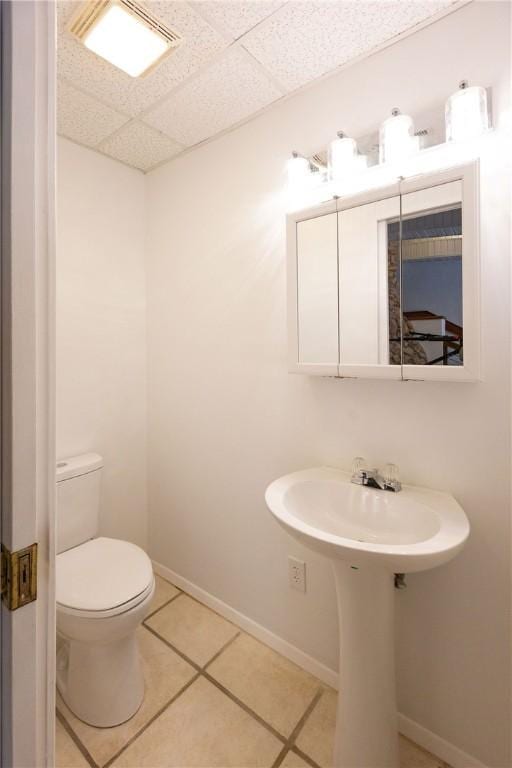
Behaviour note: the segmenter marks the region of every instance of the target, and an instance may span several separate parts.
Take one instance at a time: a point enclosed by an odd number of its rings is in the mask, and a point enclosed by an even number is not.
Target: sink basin
[[[339,694],[333,764],[334,768],[399,768],[394,659],[394,574],[426,570],[447,562],[460,551],[469,535],[469,523],[463,510],[450,494],[406,485],[397,493],[351,484],[349,472],[322,467],[297,472],[281,477],[268,486],[265,496],[267,505],[279,524],[309,547],[325,555],[332,563],[336,585],[339,627]]]
[[[267,505],[280,524],[310,547],[330,557],[342,559],[353,565],[382,567],[394,573],[406,573],[433,568],[452,559],[463,546],[469,534],[469,524],[465,513],[453,497],[448,494],[406,485],[397,494],[356,485],[350,482],[350,474],[336,469],[322,467],[292,473],[276,480],[268,488],[265,495]]]

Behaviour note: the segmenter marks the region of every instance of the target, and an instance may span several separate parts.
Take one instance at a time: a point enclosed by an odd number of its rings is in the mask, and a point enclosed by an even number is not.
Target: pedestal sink
[[[469,523],[463,510],[450,494],[406,485],[397,493],[352,484],[349,472],[322,467],[293,473],[277,479],[266,489],[266,504],[282,527],[309,547],[327,556],[332,562],[336,583],[340,635],[339,697],[334,755],[334,768],[398,768],[398,747],[396,713],[394,660],[394,574],[420,571],[436,567],[452,559],[462,548],[469,534]]]

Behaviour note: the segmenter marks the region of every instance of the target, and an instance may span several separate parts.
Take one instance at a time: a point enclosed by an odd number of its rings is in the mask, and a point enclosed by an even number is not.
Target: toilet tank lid
[[[86,474],[97,470],[103,468],[103,457],[96,453],[88,453],[77,456],[60,460],[56,463],[56,481],[59,482]]]

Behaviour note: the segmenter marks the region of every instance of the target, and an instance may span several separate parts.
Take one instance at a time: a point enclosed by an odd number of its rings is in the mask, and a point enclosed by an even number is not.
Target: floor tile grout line
[[[202,666],[198,664],[163,637],[145,622],[180,597],[184,595],[219,616],[217,612],[202,603],[196,598],[163,579],[177,589],[178,593],[145,617],[142,626],[192,667],[196,671],[191,679],[168,700],[119,750],[102,765],[97,764],[61,711],[56,707],[56,716],[73,742],[92,768],[110,768],[114,761],[134,743],[189,687],[202,677],[213,685],[282,743],[282,748],[272,764],[272,768],[279,768],[288,754],[292,752],[313,768],[321,768],[311,757],[297,746],[296,740],[325,692],[325,687],[321,685],[287,739],[247,705],[207,672],[208,667],[222,655],[243,633],[241,629],[231,638]],[[447,764],[441,761],[439,768],[452,768]],[[236,627],[232,622],[226,622]]]
[[[280,741],[284,744],[288,740],[242,701],[207,672],[205,668],[200,666],[159,634],[149,626],[144,627],[153,634],[172,650],[176,653],[192,666],[209,682],[217,688],[258,722],[269,731]]]
[[[147,615],[143,620],[146,621],[168,606],[171,603],[184,594],[186,594],[183,591],[179,590],[177,594],[172,596],[172,597],[160,606]]]
[[[294,744],[289,750],[298,756],[307,763],[313,768],[320,768],[319,764],[315,761],[306,753],[301,750]]]
[[[295,744],[296,739],[302,730],[309,717],[322,697],[324,689],[320,686],[290,734],[283,748],[277,757],[271,768],[279,768],[289,751],[291,751]],[[312,760],[308,757],[308,762]]]
[[[323,688],[319,687],[312,700],[288,737],[285,737],[240,699],[207,672],[207,668],[222,655],[225,650],[239,637],[243,634],[241,629],[231,638],[202,667],[162,636],[151,627],[146,624],[146,620],[150,618],[182,595],[188,596],[186,592],[180,591],[168,601],[157,609],[143,621],[142,626],[179,656],[195,670],[196,674],[135,734],[128,741],[121,749],[104,764],[102,768],[109,768],[116,759],[170,706],[201,676],[212,684],[282,743],[283,746],[271,768],[278,768],[289,751],[293,751],[315,768],[319,768],[315,762],[305,753],[295,746],[295,740],[323,694]],[[81,747],[89,755],[85,747],[73,731],[73,736],[77,739]],[[92,768],[100,768],[93,760]],[[201,605],[204,605],[191,596],[190,597]],[[72,730],[70,725],[66,722],[67,727]],[[90,755],[88,761],[93,759]],[[65,717],[60,712],[61,718]]]
[[[196,674],[178,691],[147,721],[143,727],[126,742],[121,749],[111,757],[107,762],[103,764],[102,768],[109,768],[116,759],[148,729],[150,725],[154,722],[196,681],[201,676],[197,671]]]
[[[207,671],[208,665],[216,659],[242,632],[240,632],[233,638],[203,667],[200,666],[149,626],[144,627],[192,666],[207,680],[217,688],[280,741],[281,741],[288,751],[294,747],[294,742],[308,718],[323,694],[324,690],[322,686],[319,687],[310,703],[289,736],[285,737],[246,704],[225,687],[211,675]],[[306,755],[311,765],[317,768],[317,764],[310,757]],[[286,751],[281,758],[284,759]]]
[[[288,740],[291,746],[294,745],[296,740],[310,716],[316,707],[323,695],[324,691],[323,687],[320,685],[315,694],[301,717],[298,721],[291,733]]]
[[[91,767],[92,768],[99,768],[99,766],[72,728],[61,711],[56,708],[55,713],[57,718],[72,741]]]
[[[220,650],[216,653],[214,655],[203,667],[203,671],[207,670],[211,665],[214,662],[223,654],[225,650],[231,646],[241,635],[242,631],[240,630],[222,646]]]
[[[182,589],[182,593],[190,599],[199,605],[220,618],[226,623],[236,627],[238,626],[233,622],[223,616],[216,610],[210,607],[191,594]]]
[[[237,625],[233,622],[227,619],[214,609],[206,605],[197,598],[185,590],[178,587],[160,576],[159,577],[175,588],[179,590],[179,594],[176,595],[159,608],[152,612],[152,613],[145,617],[144,621],[145,621],[152,617],[161,610],[166,607],[178,597],[182,595],[186,597],[220,618],[226,623],[229,624],[238,629]]]
[[[284,746],[272,767],[277,768],[282,762],[288,752],[292,751],[307,762],[314,768],[320,768],[312,758],[296,746],[295,742],[309,717],[324,693],[325,688],[321,685],[310,703],[294,728],[288,739],[284,737],[248,706],[208,674],[204,674],[205,678],[211,682],[267,729],[281,741],[285,741]],[[166,644],[169,648],[178,653],[185,660],[203,673],[243,632],[242,629],[222,647],[202,668],[181,652],[151,628],[146,626],[152,633]],[[181,589],[182,594],[221,617],[224,621],[228,621],[215,611],[207,606],[198,599]],[[178,589],[172,582],[166,582]]]
[[[241,629],[221,647],[202,667],[168,641],[151,627],[147,625],[146,621],[168,605],[182,595],[186,595],[199,604],[204,605],[185,592],[180,591],[168,601],[146,617],[142,624],[143,627],[178,655],[194,669],[196,673],[138,732],[131,737],[125,745],[104,764],[102,768],[107,768],[132,744],[142,735],[144,731],[198,679],[203,677],[212,684],[282,743],[283,746],[271,768],[278,768],[289,751],[293,751],[308,762],[314,768],[319,768],[313,760],[295,746],[295,740],[323,694],[323,688],[319,687],[315,695],[287,739],[240,699],[207,672],[207,668],[222,655],[225,650],[242,634]],[[93,768],[100,768],[94,761],[78,737],[72,730],[70,725],[65,721],[67,726],[71,731],[85,753]],[[65,719],[60,712],[60,718]]]
[[[150,627],[144,624],[144,626],[167,645],[172,650],[179,654],[182,658],[201,672],[203,676],[223,692],[281,741],[284,741],[284,745],[271,768],[278,768],[288,752],[292,751],[297,754],[314,768],[319,768],[318,764],[308,755],[298,748],[295,743],[298,736],[312,712],[316,707],[325,690],[321,685],[310,703],[294,728],[290,736],[286,739],[268,723],[227,689],[209,674],[205,673],[207,669],[242,633],[242,629],[232,638],[202,667],[198,665]],[[192,600],[216,614],[226,621],[221,615],[184,590],[180,592]],[[167,582],[177,589],[176,585]],[[169,603],[180,595],[176,595]],[[151,618],[153,614],[145,618]]]
[[[143,623],[143,627],[162,642],[196,670],[196,672],[202,673],[203,668],[180,650],[168,641],[151,627],[144,622]]]
[[[259,715],[247,705],[207,672],[203,671],[203,677],[216,687],[262,726],[268,730],[274,737],[284,744],[287,742],[286,737],[281,734],[272,726],[268,723]]]
[[[287,744],[284,744],[282,748],[273,763],[271,767],[272,768],[279,768],[284,760],[286,756],[289,752],[289,748]]]

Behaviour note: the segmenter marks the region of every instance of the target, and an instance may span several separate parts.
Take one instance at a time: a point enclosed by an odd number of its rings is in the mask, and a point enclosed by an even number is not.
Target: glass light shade
[[[164,38],[139,21],[135,16],[118,4],[112,4],[98,19],[84,38],[84,45],[92,51],[132,77],[138,77],[145,71],[167,51],[168,45]]]
[[[294,153],[287,163],[288,186],[288,205],[291,210],[303,207],[310,203],[310,198],[315,181],[313,177],[319,174],[313,174],[309,160]]]
[[[367,167],[367,156],[358,154],[356,141],[351,138],[343,136],[332,141],[329,147],[328,162],[328,170],[329,180],[337,185],[349,185],[352,178]]]
[[[311,174],[310,163],[308,159],[300,156],[294,156],[288,160],[287,168],[288,178],[288,184],[290,188],[295,189],[308,185]]]
[[[409,116],[398,113],[393,113],[392,116],[385,120],[380,127],[379,140],[379,149],[380,163],[393,163],[407,158],[419,150],[419,138],[414,135],[413,119]]]
[[[458,91],[448,98],[445,108],[446,141],[457,141],[476,138],[489,129],[489,118],[487,102],[487,91],[482,87],[476,86],[466,87],[462,84]]]
[[[348,166],[352,166],[357,155],[357,145],[354,139],[347,137],[339,137],[330,143],[328,160],[329,168],[329,175],[331,179],[337,176]]]

